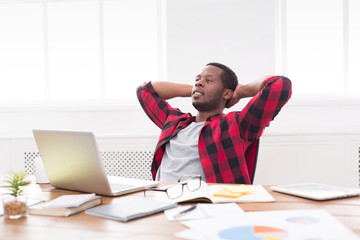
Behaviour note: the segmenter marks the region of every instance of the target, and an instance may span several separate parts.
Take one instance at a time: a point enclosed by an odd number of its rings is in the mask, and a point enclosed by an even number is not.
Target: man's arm
[[[174,97],[189,96],[191,95],[190,85],[180,84],[165,82],[150,82],[140,85],[137,89],[137,96],[140,104],[144,111],[147,115],[159,128],[163,128],[167,118],[171,113],[180,112],[177,108],[172,108],[169,104],[165,99],[169,99]]]
[[[285,104],[290,98],[292,93],[292,86],[291,81],[287,78],[283,76],[274,76],[266,79],[265,85],[254,97],[253,96],[241,112],[239,112],[239,121],[240,133],[241,137],[249,141],[254,141],[259,138],[262,134],[264,130],[269,124],[277,115]]]
[[[152,85],[156,93],[162,98],[166,100],[177,97],[191,97],[192,89],[192,85],[186,84],[177,83],[169,82],[152,82]]]
[[[266,83],[266,79],[267,79],[272,76],[268,75],[270,76],[265,76],[261,78],[247,84],[238,84],[238,85],[234,91],[232,98],[230,99],[226,105],[227,109],[233,106],[239,102],[242,98],[252,97],[256,95],[257,93],[263,89]]]

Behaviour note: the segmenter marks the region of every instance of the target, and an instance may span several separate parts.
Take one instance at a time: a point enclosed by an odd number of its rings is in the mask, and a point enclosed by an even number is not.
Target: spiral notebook
[[[177,204],[172,202],[167,201],[165,202],[146,198],[138,197],[121,197],[114,203],[93,208],[89,209],[85,211],[86,214],[101,217],[110,219],[118,221],[126,221],[151,215],[177,206]]]

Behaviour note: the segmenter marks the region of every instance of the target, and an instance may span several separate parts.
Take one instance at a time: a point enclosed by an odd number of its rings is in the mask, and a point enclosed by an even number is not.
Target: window
[[[159,58],[161,54],[160,42],[161,36],[161,22],[159,18],[160,0],[89,0],[55,1],[51,0],[37,1],[16,1],[12,2],[0,0],[0,79],[4,83],[0,89],[0,103],[12,101],[33,100],[43,101],[60,100],[89,100],[130,99],[136,97],[135,88],[140,83],[151,80],[158,80],[160,71]]]
[[[45,66],[44,53],[43,12],[41,3],[21,4],[7,4],[1,3],[0,8],[0,79],[2,83],[0,89],[0,101],[11,100],[45,99],[45,77],[44,72]]]
[[[135,97],[135,90],[138,84],[150,80],[157,80],[159,77],[159,63],[158,59],[159,47],[159,27],[157,24],[158,9],[155,1],[144,0],[140,1],[128,0],[121,1],[112,1],[104,2],[104,44],[105,82],[105,93],[108,98],[116,98],[123,97],[128,98]],[[120,23],[132,23],[130,24],[118,24]]]
[[[349,85],[349,89],[350,93],[360,93],[360,75],[359,71],[360,63],[360,14],[359,16],[360,8],[360,1],[356,0],[350,0],[349,3]]]
[[[294,93],[307,94],[327,94],[346,95],[360,93],[360,84],[357,75],[357,68],[360,64],[360,18],[358,14],[360,7],[359,1],[355,0],[318,0],[314,1],[310,0],[280,0],[282,8],[282,38],[284,43],[283,47],[283,72],[292,79],[294,87],[293,89]]]
[[[80,99],[101,98],[100,53],[99,20],[99,3],[92,1],[88,2],[49,2],[47,5],[47,35],[48,41],[47,45],[48,59],[48,67],[49,97],[55,99]]]

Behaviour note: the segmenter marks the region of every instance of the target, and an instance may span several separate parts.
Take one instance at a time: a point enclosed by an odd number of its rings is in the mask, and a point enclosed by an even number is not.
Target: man
[[[266,77],[262,79],[245,85],[239,84],[235,73],[225,65],[218,63],[209,63],[196,78],[193,86],[186,84],[167,82],[151,82],[145,83],[137,88],[137,95],[140,103],[145,112],[154,123],[162,129],[159,140],[157,144],[151,169],[154,179],[162,181],[176,181],[183,175],[191,176],[200,175],[205,181],[215,183],[239,183],[250,184],[252,180],[245,158],[246,152],[261,136],[265,127],[273,120],[283,106],[291,98],[291,81],[285,77],[280,76]],[[191,97],[193,105],[198,112],[195,117],[188,113],[183,113],[176,108],[171,107],[166,100],[176,97]],[[230,108],[245,97],[253,97],[242,111],[238,111],[222,114],[225,107]]]

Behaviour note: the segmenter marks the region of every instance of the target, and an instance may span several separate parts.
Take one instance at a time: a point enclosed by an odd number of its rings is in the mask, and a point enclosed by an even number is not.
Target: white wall
[[[226,64],[233,68],[242,82],[247,82],[263,75],[275,73],[276,53],[275,39],[276,35],[275,6],[276,0],[224,0],[183,1],[169,0],[166,3],[167,12],[166,19],[166,39],[167,76],[170,81],[191,83],[196,75],[207,62],[216,61]],[[255,181],[262,184],[273,184],[311,180],[355,187],[358,183],[358,167],[360,139],[360,101],[351,99],[302,99],[294,94],[293,97],[267,129],[261,142],[258,168]],[[35,128],[48,129],[62,129],[91,130],[101,139],[124,139],[128,136],[140,139],[144,137],[156,139],[160,131],[144,114],[136,101],[129,104],[74,106],[21,106],[0,109],[0,173],[21,165],[15,161],[21,161],[21,154],[15,153],[16,149],[26,149],[28,145],[34,147],[31,130]],[[189,99],[170,101],[184,111],[194,112]],[[240,109],[245,104],[245,100],[233,109]],[[147,144],[155,145],[155,141],[151,141]]]
[[[173,81],[192,82],[195,76],[206,63],[213,61],[220,62],[230,66],[238,75],[240,81],[245,82],[266,74],[275,72],[275,0],[259,0],[255,1],[241,0],[229,0],[221,1],[217,0],[199,1],[186,0],[182,1],[170,0],[167,4],[167,54],[168,78]]]
[[[167,4],[167,59],[168,79],[172,81],[188,83],[192,84],[196,76],[207,63],[212,62],[220,62],[232,68],[236,73],[240,82],[245,83],[258,78],[262,75],[275,74],[275,0],[259,0],[255,1],[241,0],[229,0],[221,1],[217,0],[201,1],[195,1],[187,0],[183,1],[169,0]],[[189,101],[179,101],[178,104],[188,111],[194,111]]]

